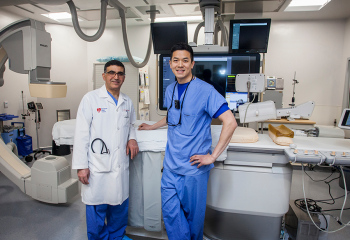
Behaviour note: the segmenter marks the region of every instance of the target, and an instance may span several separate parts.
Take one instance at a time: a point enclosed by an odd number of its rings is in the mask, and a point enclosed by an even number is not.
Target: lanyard
[[[172,97],[171,104],[167,112],[166,121],[169,127],[170,126],[176,126],[181,125],[182,108],[183,106],[184,101],[187,91],[187,90],[189,86],[193,79],[194,81],[195,77],[192,77],[191,81],[188,84],[185,90],[183,100],[181,104],[180,111],[180,115],[178,124],[172,124],[168,122],[168,113],[170,110],[173,104],[173,101],[176,85],[179,83],[176,81],[173,91]]]

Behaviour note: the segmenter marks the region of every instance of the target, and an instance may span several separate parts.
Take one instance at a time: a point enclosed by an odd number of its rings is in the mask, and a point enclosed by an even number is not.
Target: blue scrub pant
[[[203,231],[206,206],[207,186],[210,170],[202,174],[194,176],[186,176],[173,173],[167,169],[163,169],[163,174],[161,182],[161,186],[162,208],[163,218],[169,240],[203,240]]]
[[[127,225],[128,219],[128,211],[129,199],[127,199],[120,205],[110,205],[106,204],[96,205],[86,205],[86,212],[87,234],[89,240],[121,240],[125,234],[125,230]],[[107,219],[107,226],[105,223],[105,219]]]

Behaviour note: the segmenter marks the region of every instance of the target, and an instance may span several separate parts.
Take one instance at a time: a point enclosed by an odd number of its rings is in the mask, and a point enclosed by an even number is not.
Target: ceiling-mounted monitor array
[[[235,19],[230,21],[229,44],[229,53],[240,53],[238,54],[247,53],[266,53],[267,51],[269,36],[271,21],[271,19]]]

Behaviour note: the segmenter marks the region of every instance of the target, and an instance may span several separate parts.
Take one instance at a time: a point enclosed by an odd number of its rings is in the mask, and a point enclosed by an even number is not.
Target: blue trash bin
[[[17,137],[17,142],[18,154],[22,156],[26,156],[32,153],[33,153],[32,144],[32,137],[28,135],[23,135],[25,136],[21,136]]]

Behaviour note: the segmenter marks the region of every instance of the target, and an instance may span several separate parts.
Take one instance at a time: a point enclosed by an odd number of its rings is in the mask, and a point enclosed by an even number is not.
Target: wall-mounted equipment
[[[267,76],[266,79],[266,88],[270,90],[275,90],[276,88],[276,86],[277,82],[276,77],[272,76]]]

